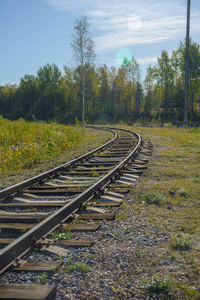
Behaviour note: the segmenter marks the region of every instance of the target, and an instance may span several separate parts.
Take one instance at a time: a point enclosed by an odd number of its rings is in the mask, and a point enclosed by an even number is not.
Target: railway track
[[[105,219],[112,220],[115,216],[113,212],[104,210],[107,206],[112,207],[120,205],[129,186],[133,186],[139,177],[147,168],[148,159],[153,147],[150,143],[145,143],[137,133],[127,130],[106,128],[114,134],[112,140],[100,147],[76,159],[24,182],[0,191],[0,221],[1,225],[0,252],[0,273],[4,273],[8,270],[19,272],[35,271],[40,272],[52,270],[60,265],[60,260],[52,262],[29,262],[22,257],[29,251],[48,251],[54,253],[58,256],[67,256],[67,247],[89,247],[93,242],[86,240],[71,240],[58,238],[58,233],[87,230],[98,230],[99,224],[71,222],[73,220],[101,220]],[[56,291],[56,286],[25,285],[7,284],[0,283],[0,299],[54,299]],[[53,240],[50,235],[53,231],[57,238]]]

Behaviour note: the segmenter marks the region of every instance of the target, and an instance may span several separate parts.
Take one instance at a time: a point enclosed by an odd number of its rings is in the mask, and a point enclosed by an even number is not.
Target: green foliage
[[[72,259],[71,257],[68,257],[66,263],[71,263]]]
[[[180,196],[182,197],[186,197],[187,195],[187,193],[185,189],[183,188],[178,190]]]
[[[199,128],[195,128],[193,127],[189,129],[190,132],[195,134],[199,134],[200,136],[200,126]]]
[[[180,233],[175,235],[174,235],[171,241],[171,247],[178,250],[189,250],[192,246],[192,241],[191,237],[187,234],[184,234]]]
[[[177,284],[178,289],[183,293],[181,294],[185,296],[184,297],[183,299],[187,299],[198,300],[200,299],[200,291],[198,290],[193,286],[190,286],[186,285],[188,286],[181,284]]]
[[[56,230],[52,232],[48,235],[52,236],[53,239],[60,239],[71,240],[73,236],[70,231],[66,230],[67,231],[61,231],[61,232],[58,230]]]
[[[77,270],[83,273],[90,272],[91,270],[89,266],[87,264],[83,263],[78,263],[77,266]]]
[[[92,170],[92,176],[95,177],[99,177],[100,175],[97,170],[95,166]]]
[[[72,46],[74,53],[74,57],[77,61],[77,66],[72,68],[64,66],[64,76],[55,64],[47,64],[39,68],[36,76],[26,74],[21,79],[19,85],[6,84],[5,86],[0,86],[0,114],[7,118],[14,120],[21,118],[28,120],[56,120],[65,124],[70,123],[75,124],[75,118],[82,119],[82,99],[84,94],[85,104],[85,118],[89,123],[102,124],[117,122],[121,120],[126,123],[138,121],[143,125],[156,125],[165,124],[165,126],[180,125],[183,123],[184,108],[183,109],[184,97],[185,48],[185,41],[181,41],[176,50],[169,54],[166,50],[162,50],[155,66],[147,67],[144,83],[142,85],[140,67],[137,61],[132,56],[131,60],[124,56],[121,66],[118,69],[114,67],[109,68],[105,65],[97,68],[93,63],[95,58],[94,45],[89,29],[90,26],[86,17],[83,17],[75,22]],[[190,126],[198,126],[200,115],[199,105],[200,85],[199,81],[200,75],[200,45],[190,39],[189,86],[189,96]],[[79,43],[79,39],[83,39],[83,44]]]
[[[161,277],[157,275],[156,275],[152,278],[151,278],[149,282],[145,287],[148,291],[150,293],[162,293],[169,294],[172,290],[172,282],[169,276],[165,276]]]
[[[70,273],[76,270],[77,268],[76,264],[73,263],[71,264],[67,266],[66,266],[64,270],[69,273]]]
[[[41,275],[38,275],[36,279],[36,284],[45,284],[47,279],[47,276],[45,272]]]
[[[92,175],[94,177],[99,177],[101,175],[97,172],[93,172]]]
[[[55,156],[62,152],[74,149],[84,136],[84,132],[78,127],[66,126],[53,123],[48,124],[44,122],[27,122],[22,119],[15,121],[11,121],[1,118],[0,123],[0,172],[6,173],[12,170],[12,171],[30,168],[35,164]]]
[[[164,196],[158,193],[159,194],[153,195],[148,194],[143,197],[142,200],[143,201],[148,204],[158,204],[156,205],[163,203],[165,200]]]
[[[83,263],[76,263],[78,264],[73,263],[65,267],[65,271],[70,273],[76,270],[77,271],[81,272],[82,273],[86,273],[91,271],[90,267],[87,264]]]

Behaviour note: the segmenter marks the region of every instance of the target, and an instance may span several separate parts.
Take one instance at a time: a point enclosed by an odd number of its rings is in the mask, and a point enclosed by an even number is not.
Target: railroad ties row
[[[93,156],[86,162],[78,163],[75,167],[64,171],[58,178],[52,179],[42,185],[27,189],[23,194],[15,198],[9,203],[0,203],[0,214],[1,230],[0,247],[4,247],[12,242],[22,234],[33,227],[57,209],[71,201],[88,187],[96,182],[102,177],[116,166],[125,157],[130,153],[136,143],[132,137],[128,136],[122,136],[112,148]],[[74,213],[67,221],[62,223],[57,230],[43,239],[40,244],[33,245],[32,250],[38,250],[55,254],[59,257],[60,256],[66,257],[70,247],[90,247],[93,242],[87,239],[67,239],[64,233],[70,233],[92,231],[96,231],[100,226],[99,220],[112,220],[116,217],[111,207],[117,207],[122,203],[124,196],[134,185],[142,174],[148,167],[148,159],[152,152],[152,146],[150,142],[143,142],[143,145],[138,154],[126,167],[122,174],[112,179],[110,183],[102,190],[95,195],[89,202]],[[26,285],[6,284],[0,284],[0,299],[54,299],[56,292],[55,286]],[[62,263],[59,259],[56,261],[33,261],[29,262],[22,259],[17,259],[10,269],[11,272],[50,272]]]

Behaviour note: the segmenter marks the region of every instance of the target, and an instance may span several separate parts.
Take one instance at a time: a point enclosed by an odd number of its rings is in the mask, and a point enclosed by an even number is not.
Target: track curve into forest
[[[62,250],[64,246],[76,246],[80,244],[84,244],[84,241],[67,241],[66,238],[53,240],[49,237],[51,233],[70,229],[82,230],[80,225],[70,225],[73,219],[93,220],[108,219],[112,220],[115,217],[113,212],[106,213],[102,208],[120,205],[123,199],[123,194],[128,191],[128,187],[132,186],[147,167],[148,159],[149,155],[151,155],[152,147],[151,143],[145,143],[139,135],[132,131],[123,129],[88,126],[91,128],[102,130],[108,130],[113,133],[113,137],[109,142],[94,150],[86,154],[60,166],[30,179],[0,191],[0,211],[1,233],[0,244],[2,249],[0,252],[0,273],[6,272],[8,268],[12,270],[27,270],[27,261],[20,260],[24,254],[33,249],[38,251],[48,247],[54,246],[53,251],[59,255],[65,255]],[[11,290],[11,286],[7,287],[0,285],[0,292],[5,292]],[[49,295],[55,295],[55,287],[46,293]],[[87,230],[93,230],[90,225]],[[29,265],[30,270],[34,267]],[[60,244],[62,246],[60,251],[59,249]],[[22,285],[19,290],[23,290]]]

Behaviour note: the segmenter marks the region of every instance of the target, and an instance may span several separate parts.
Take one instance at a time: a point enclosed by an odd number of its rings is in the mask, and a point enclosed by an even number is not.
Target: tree
[[[104,65],[99,67],[97,71],[97,86],[98,84],[97,93],[97,102],[96,100],[98,119],[99,117],[102,122],[105,122],[111,119],[113,115],[113,102],[112,104],[113,97],[112,92],[113,82],[111,82],[111,77],[110,79],[111,72],[109,68],[104,64]]]
[[[141,77],[139,64],[135,61],[135,65],[136,77],[136,93],[135,91],[136,97],[136,111],[139,112],[142,104],[143,96],[143,90],[141,82]]]
[[[174,75],[173,68],[172,69],[171,59],[169,55],[166,50],[162,50],[164,51],[161,51],[161,56],[158,60],[156,67],[154,69],[154,76],[156,77],[158,86],[160,90],[161,94],[162,102],[162,108],[164,109],[164,113],[169,117],[172,106],[173,91],[173,87],[174,79],[173,80]]]
[[[126,82],[125,89],[123,88],[124,93],[125,92],[126,96],[124,97],[124,101],[129,102],[129,105],[128,104],[127,102],[125,106],[124,105],[125,112],[128,107],[129,106],[129,111],[132,111],[134,116],[138,117],[140,113],[142,107],[143,97],[143,89],[141,81],[141,73],[139,63],[135,60],[133,56],[131,57],[133,58],[129,59],[125,57],[122,64],[122,68],[124,69],[126,74],[125,74],[124,78]],[[131,100],[132,98],[132,102],[131,104]],[[132,92],[131,90],[132,87]]]
[[[77,84],[75,76],[75,70],[66,66],[64,66],[64,69],[65,73],[63,77],[63,83],[62,83],[66,100],[67,115],[73,114],[73,113],[78,111],[79,104],[78,99],[78,91]],[[70,121],[71,123],[71,120]]]
[[[8,117],[12,119],[15,119],[16,97],[17,85],[15,84],[11,84],[7,83],[9,84],[5,84],[5,86],[1,86],[0,93],[0,115],[1,113],[4,117]]]
[[[194,113],[194,108],[195,100],[198,101],[198,96],[197,98],[199,88],[200,70],[200,45],[194,42],[190,39],[189,48],[189,54],[190,52],[189,59],[189,94],[190,98],[189,107],[191,110],[192,116]],[[179,44],[177,51],[178,60],[180,69],[181,70],[183,79],[184,79],[185,75],[185,60],[186,50],[185,41],[181,41]]]
[[[84,128],[85,118],[85,101],[86,79],[86,74],[87,68],[88,68],[93,64],[95,56],[94,47],[94,43],[92,39],[91,38],[91,34],[89,30],[89,26],[88,20],[86,16],[84,16],[80,19],[76,19],[74,25],[74,32],[72,36],[73,40],[71,45],[73,49],[74,53],[74,57],[79,67],[79,64],[81,68],[82,88],[82,97],[83,111],[82,118],[83,126]]]
[[[150,112],[153,108],[154,90],[154,81],[153,70],[150,65],[147,69],[146,74],[145,80],[144,83],[145,87],[145,91],[146,95],[145,94],[144,111],[146,112]]]
[[[37,72],[37,80],[39,85],[40,97],[41,103],[43,99],[43,109],[44,115],[48,114],[49,117],[53,117],[55,113],[56,104],[56,100],[58,96],[59,92],[59,87],[61,83],[61,72],[58,67],[54,64],[50,65],[51,64],[46,64],[46,65],[40,68]],[[38,103],[39,104],[40,100]],[[45,104],[46,101],[46,106]]]
[[[37,84],[35,76],[31,75],[25,74],[23,78],[20,79],[20,82],[18,90],[18,108],[20,115],[20,117],[22,117],[25,119],[29,119],[34,113],[35,115],[34,106],[37,101]]]

